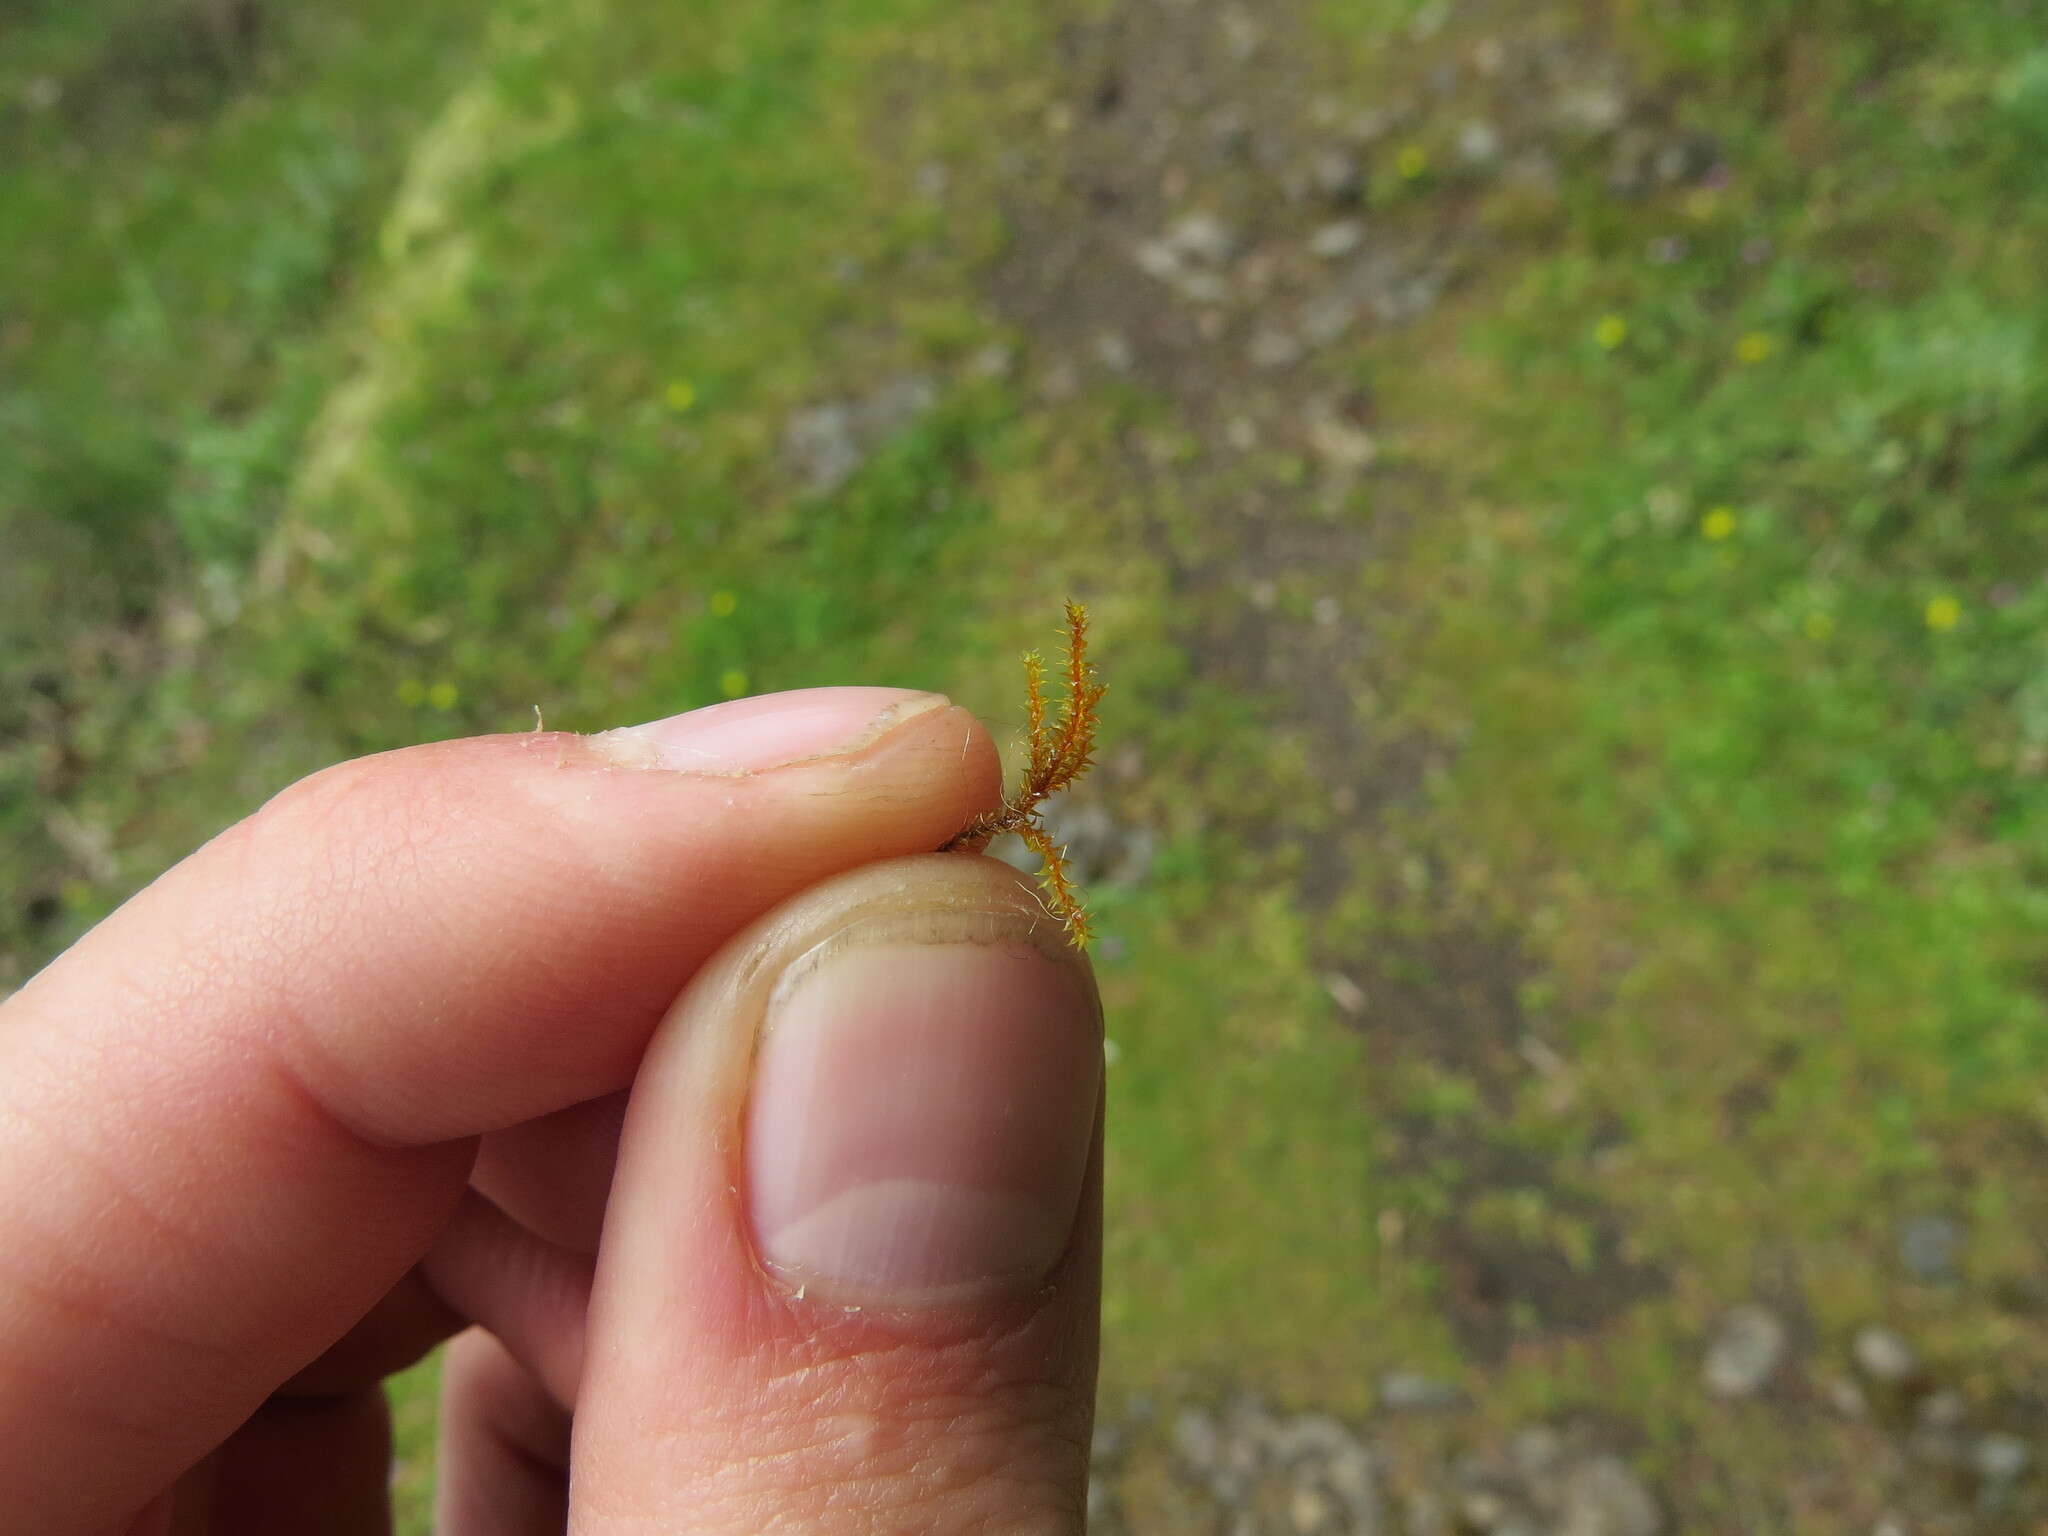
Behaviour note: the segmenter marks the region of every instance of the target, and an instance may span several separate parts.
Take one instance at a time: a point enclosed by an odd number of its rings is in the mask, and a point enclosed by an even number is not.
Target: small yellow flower
[[[1748,366],[1757,365],[1769,359],[1778,348],[1774,337],[1762,332],[1750,332],[1741,337],[1735,346],[1735,357],[1741,363]]]
[[[1725,541],[1736,532],[1738,520],[1734,510],[1724,505],[1709,510],[1703,517],[1700,526],[1702,535],[1710,541]]]
[[[1629,326],[1627,320],[1619,314],[1610,313],[1601,318],[1595,328],[1595,340],[1602,349],[1610,352],[1619,349],[1626,341],[1629,334]]]
[[[1703,187],[1695,189],[1687,195],[1684,201],[1685,213],[1696,222],[1708,222],[1720,211],[1721,201],[1718,189]]]
[[[678,379],[669,383],[665,391],[665,400],[670,409],[679,413],[687,411],[693,407],[697,401],[698,397],[695,387],[690,381]]]
[[[747,691],[749,679],[743,670],[733,668],[724,672],[719,681],[721,691],[727,699],[742,697]]]
[[[1396,169],[1403,180],[1413,181],[1422,177],[1429,170],[1429,158],[1426,150],[1418,144],[1409,144],[1400,150],[1396,159]]]
[[[417,707],[426,701],[427,693],[425,685],[417,679],[407,678],[398,683],[394,692],[399,703],[407,707]]]
[[[1815,612],[1807,614],[1801,628],[1808,639],[1817,642],[1823,642],[1831,638],[1837,627],[1834,617],[1824,612]]]
[[[459,698],[459,690],[454,683],[447,681],[435,682],[427,691],[426,700],[435,711],[446,712],[454,708]]]
[[[709,610],[713,616],[722,618],[731,616],[737,609],[737,597],[732,591],[722,589],[712,593],[709,599]]]
[[[1925,606],[1924,617],[1928,629],[1937,633],[1945,633],[1957,627],[1963,617],[1960,601],[1946,594],[1933,597]]]

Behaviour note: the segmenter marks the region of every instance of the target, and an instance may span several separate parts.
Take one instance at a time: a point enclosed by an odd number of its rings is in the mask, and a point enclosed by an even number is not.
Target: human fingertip
[[[588,747],[617,766],[716,775],[740,775],[855,754],[914,718],[951,703],[944,694],[886,687],[827,687],[756,696],[717,704],[643,724],[615,729],[586,738]]]
[[[787,1285],[829,1303],[906,1306],[981,1301],[1039,1286],[1067,1246],[1092,1142],[1100,1085],[1100,1032],[1093,990],[1067,945],[1041,949],[1043,925],[992,912],[962,932],[956,908],[898,912],[836,934],[792,967],[768,1004],[751,1089],[746,1145],[751,1219],[763,1262]]]

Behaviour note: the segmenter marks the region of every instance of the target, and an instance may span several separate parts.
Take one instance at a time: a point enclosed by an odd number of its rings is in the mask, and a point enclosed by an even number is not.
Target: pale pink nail
[[[841,950],[798,979],[770,1010],[757,1059],[747,1129],[748,1196],[759,1251],[791,1283],[834,1301],[906,1305],[963,1300],[1038,1283],[1066,1249],[1090,1152],[1101,1080],[1100,1029],[1091,992],[1073,969],[1023,944],[893,943]]]
[[[650,723],[608,731],[587,739],[592,748],[623,766],[719,774],[745,773],[848,752],[869,744],[908,719],[949,702],[942,694],[878,687],[828,687],[765,695],[714,705]]]

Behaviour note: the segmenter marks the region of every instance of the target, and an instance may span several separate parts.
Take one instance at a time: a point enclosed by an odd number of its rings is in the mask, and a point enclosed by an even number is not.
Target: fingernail
[[[586,738],[591,748],[621,766],[722,774],[746,773],[859,750],[913,717],[950,702],[941,694],[880,687],[835,687],[784,692],[722,703],[650,723],[608,731]]]
[[[760,1255],[791,1285],[838,1303],[917,1305],[971,1301],[1039,1284],[1067,1247],[1091,1147],[1101,1080],[1100,1026],[1093,990],[1076,960],[1051,956],[1028,942],[912,942],[872,935],[837,948],[786,980],[769,1008],[755,1066],[746,1137],[750,1211]]]

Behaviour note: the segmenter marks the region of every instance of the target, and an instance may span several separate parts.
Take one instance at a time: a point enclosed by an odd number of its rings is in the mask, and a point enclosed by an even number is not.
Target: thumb
[[[634,1085],[599,1257],[572,1455],[572,1531],[582,1536],[646,1533],[1076,1532],[1082,1528],[1099,1316],[1101,1020],[1091,973],[1021,875],[993,861],[954,853],[889,860],[824,883],[762,918],[699,973],[663,1024]]]

